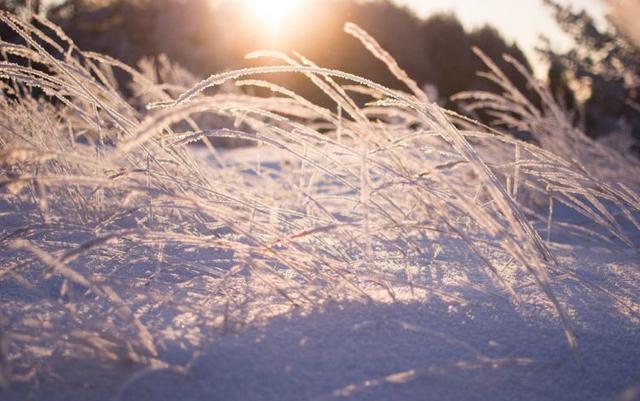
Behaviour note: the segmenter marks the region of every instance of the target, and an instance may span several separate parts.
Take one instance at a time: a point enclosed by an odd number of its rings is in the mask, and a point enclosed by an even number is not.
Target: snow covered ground
[[[529,132],[539,145],[525,143],[432,103],[367,32],[349,23],[346,28],[410,90],[406,94],[340,71],[323,69],[296,55],[257,51],[250,58],[270,58],[269,65],[220,73],[199,82],[164,83],[148,71],[140,73],[109,58],[79,50],[58,28],[38,18],[38,26],[4,13],[0,19],[25,42],[3,47],[0,140],[0,400],[160,400],[304,400],[629,400],[640,398],[640,164],[630,155],[597,142],[572,125],[571,119],[540,82],[528,80],[545,104],[539,110],[480,52],[490,73],[483,75],[501,88],[502,94],[475,92],[457,96],[470,109],[498,118],[496,127]],[[306,76],[336,104],[328,109],[261,78],[278,72]],[[256,147],[217,153],[210,140],[253,142]],[[124,97],[115,80],[115,68],[130,74],[133,99]],[[269,97],[253,96],[251,87],[272,92]],[[366,105],[351,96],[367,96]]]
[[[159,255],[141,255],[130,269],[117,268],[119,258],[114,254],[110,283],[123,282],[120,295],[153,336],[159,357],[140,363],[131,361],[122,340],[128,336],[126,323],[109,332],[113,307],[86,294],[70,297],[61,293],[62,279],[53,277],[41,282],[24,283],[11,279],[0,280],[1,320],[8,336],[25,348],[7,352],[14,380],[0,394],[2,401],[45,400],[203,400],[276,401],[297,400],[640,400],[640,259],[635,251],[565,235],[560,225],[554,227],[550,245],[564,271],[552,273],[553,289],[570,316],[578,339],[579,355],[571,352],[554,309],[532,280],[513,280],[524,304],[518,305],[487,276],[482,261],[472,255],[460,240],[450,239],[433,260],[416,265],[427,278],[420,287],[398,286],[392,293],[373,282],[362,283],[371,297],[367,300],[343,296],[294,307],[286,298],[265,288],[264,282],[251,275],[230,277],[220,293],[220,280],[196,273],[188,280],[172,266],[189,265],[195,273],[203,260],[221,268],[232,265],[234,252],[208,251],[166,247]],[[7,196],[2,204],[0,236],[5,239],[42,237],[45,241],[76,242],[83,232],[62,232],[36,228],[36,207]],[[222,155],[228,163],[256,159],[255,148],[232,151]],[[289,164],[281,155],[262,154],[261,168],[278,170]],[[405,271],[390,255],[382,270],[406,284]],[[19,255],[15,248],[2,245],[2,260],[15,262]],[[578,222],[580,218],[559,207],[554,219]],[[503,262],[503,275],[516,277],[519,272]],[[103,334],[98,345],[94,332]]]

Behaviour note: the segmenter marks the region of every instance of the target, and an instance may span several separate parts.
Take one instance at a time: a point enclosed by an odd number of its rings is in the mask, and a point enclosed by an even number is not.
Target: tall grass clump
[[[177,68],[178,82],[160,82],[143,63],[140,71],[105,56],[80,50],[58,27],[35,15],[33,25],[5,12],[0,19],[22,38],[18,43],[1,42],[0,153],[1,254],[2,345],[4,381],[27,379],[39,360],[54,355],[87,355],[108,360],[121,359],[162,367],[163,338],[179,337],[197,345],[205,333],[225,332],[294,307],[313,307],[329,300],[356,299],[365,302],[393,302],[434,297],[465,304],[464,294],[436,280],[434,263],[442,252],[464,255],[451,269],[507,296],[525,314],[530,308],[519,289],[532,283],[552,308],[576,357],[579,348],[570,319],[554,288],[560,275],[590,285],[559,262],[549,235],[554,223],[551,204],[562,204],[583,215],[592,225],[566,233],[595,238],[602,247],[637,250],[639,164],[591,140],[571,126],[543,87],[527,75],[544,102],[543,111],[532,105],[487,58],[488,77],[505,89],[502,97],[481,92],[459,95],[472,108],[487,108],[506,125],[534,133],[541,146],[526,143],[447,110],[430,101],[386,51],[359,27],[349,24],[345,30],[364,44],[410,91],[397,91],[348,73],[320,67],[302,56],[262,50],[247,57],[270,60],[272,65],[219,73],[200,81]],[[275,73],[302,74],[335,103],[331,108],[319,106],[266,78]],[[256,144],[249,159],[233,160],[215,145],[228,138]],[[130,75],[133,99],[125,98],[116,78],[116,71]],[[270,91],[268,97],[247,96],[246,87]],[[633,309],[616,293],[605,293],[626,309]],[[177,327],[186,319],[194,330],[185,333]]]

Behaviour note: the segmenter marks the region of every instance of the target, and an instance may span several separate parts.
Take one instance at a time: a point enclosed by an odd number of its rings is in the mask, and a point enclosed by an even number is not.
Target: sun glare
[[[245,0],[246,5],[255,16],[255,18],[262,22],[272,31],[278,31],[288,17],[293,13],[295,8],[303,0]]]

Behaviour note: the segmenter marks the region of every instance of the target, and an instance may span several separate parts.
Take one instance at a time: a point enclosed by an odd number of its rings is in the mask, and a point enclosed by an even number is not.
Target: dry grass
[[[522,142],[430,103],[417,86],[373,39],[354,25],[346,27],[413,92],[395,91],[349,73],[321,68],[301,56],[259,51],[249,57],[277,59],[281,65],[225,72],[194,83],[182,72],[183,82],[168,85],[104,56],[80,51],[59,29],[40,19],[37,28],[5,13],[1,21],[22,36],[23,44],[1,43],[0,150],[0,198],[2,213],[0,282],[18,296],[1,311],[11,321],[2,332],[2,380],[20,380],[38,360],[56,353],[84,353],[107,359],[124,359],[163,367],[159,356],[155,313],[161,305],[223,331],[273,312],[259,309],[245,315],[242,306],[258,297],[281,307],[315,305],[331,299],[379,300],[378,289],[392,302],[408,293],[417,298],[433,296],[464,303],[464,297],[439,288],[430,279],[428,264],[444,249],[462,246],[471,257],[463,261],[465,270],[480,269],[509,296],[517,307],[527,310],[517,288],[532,281],[553,306],[570,346],[579,354],[571,322],[554,291],[554,276],[571,273],[558,263],[550,244],[553,204],[563,204],[585,216],[591,226],[574,227],[604,247],[637,249],[640,169],[635,161],[593,141],[571,126],[544,87],[528,77],[546,105],[538,111],[487,58],[488,78],[503,86],[504,96],[479,93],[460,95],[475,108],[488,108],[504,123],[534,134],[543,147]],[[261,78],[281,72],[304,75],[336,103],[334,109],[324,108]],[[257,157],[281,154],[278,168],[258,162],[251,164],[225,160],[210,142],[217,137],[255,142]],[[114,68],[130,73],[137,98],[152,102],[148,110],[137,109],[121,95],[114,77]],[[271,89],[272,97],[247,96],[240,90],[251,86]],[[371,97],[363,107],[351,97],[355,92]],[[240,89],[210,92],[230,82]],[[606,292],[610,298],[628,308],[616,293]]]

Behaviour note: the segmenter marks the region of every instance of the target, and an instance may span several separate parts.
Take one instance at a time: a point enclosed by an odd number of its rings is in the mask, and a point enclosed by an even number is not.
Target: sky
[[[572,45],[570,39],[559,29],[552,16],[549,8],[543,5],[542,0],[394,0],[397,4],[405,5],[415,10],[418,15],[425,17],[434,12],[443,11],[453,11],[467,28],[477,27],[488,23],[497,28],[507,39],[517,41],[534,65],[538,64],[538,58],[534,50],[538,41],[539,35],[543,34],[551,39],[553,47],[559,50],[563,50]],[[569,5],[577,9],[585,9],[598,21],[603,22],[606,9],[601,0],[558,0],[562,4]],[[544,67],[539,65],[536,72],[540,73],[539,69]]]

